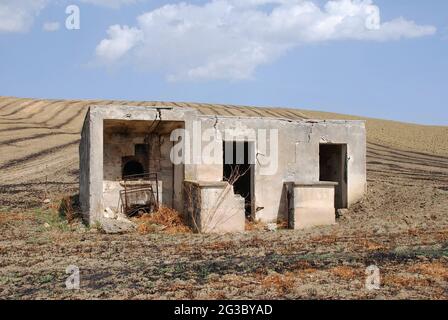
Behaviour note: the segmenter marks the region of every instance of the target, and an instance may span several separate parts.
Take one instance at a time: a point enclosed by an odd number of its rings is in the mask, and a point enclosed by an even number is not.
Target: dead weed
[[[439,262],[430,262],[426,263],[418,263],[414,265],[410,268],[409,269],[410,272],[418,273],[424,275],[436,278],[439,278],[448,281],[448,267],[445,265]]]
[[[4,224],[9,222],[18,221],[22,221],[29,220],[33,219],[32,215],[31,215],[27,213],[1,213],[0,216],[0,224]]]
[[[263,231],[265,228],[265,224],[259,221],[248,220],[247,218],[245,225],[245,231]]]
[[[310,275],[315,273],[319,270],[315,268],[307,261],[298,261],[296,265],[293,266],[293,270],[298,276],[302,277]]]
[[[226,251],[234,249],[236,246],[234,242],[232,241],[222,241],[218,242],[212,243],[203,247],[204,250],[210,250],[217,251],[224,250]]]
[[[430,280],[428,279],[417,278],[417,277],[410,275],[402,275],[386,274],[382,280],[382,284],[386,286],[401,287],[407,288],[424,287],[430,285]]]
[[[278,292],[283,293],[290,292],[294,287],[296,279],[296,277],[293,273],[289,272],[288,272],[284,274],[274,274],[266,276],[261,282],[262,286],[266,288],[273,288],[277,290]]]
[[[151,214],[146,214],[136,219],[138,224],[137,231],[141,234],[146,234],[152,232],[156,232],[161,231],[165,233],[171,234],[184,233],[189,233],[193,231],[187,226],[182,217],[176,210],[167,207],[161,206],[159,210]]]
[[[368,251],[376,251],[386,249],[386,247],[381,244],[375,242],[367,239],[365,239],[361,241],[361,244],[364,249]]]
[[[310,240],[314,243],[324,244],[326,245],[331,244],[335,244],[337,241],[337,237],[335,234],[332,234],[328,235],[324,235],[315,237]]]
[[[337,266],[332,268],[328,271],[336,276],[345,280],[352,280],[356,278],[357,277],[361,276],[361,274],[360,270],[347,266]]]

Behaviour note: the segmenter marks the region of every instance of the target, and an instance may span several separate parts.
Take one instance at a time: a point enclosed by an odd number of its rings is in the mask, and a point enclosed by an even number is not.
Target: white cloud
[[[201,79],[246,79],[252,77],[257,67],[277,59],[289,49],[309,43],[342,40],[362,40],[385,41],[426,36],[437,32],[434,26],[421,26],[411,21],[400,18],[380,23],[380,9],[370,0],[341,0],[329,1],[322,7],[311,0],[211,0],[203,5],[182,3],[167,5],[139,16],[135,28],[115,26],[110,27],[107,38],[101,41],[96,50],[96,56],[102,63],[110,65],[128,56],[139,66],[152,70],[162,70],[170,80]]]
[[[25,32],[29,30],[34,21],[34,19],[45,6],[49,2],[46,0],[0,0],[0,32]]]
[[[131,49],[139,42],[143,39],[143,34],[141,30],[134,28],[130,28],[127,26],[122,27],[118,25],[112,25],[107,32],[109,37],[110,38],[102,40],[96,49],[96,54],[103,59],[104,62],[112,62],[117,60],[123,56],[127,52]]]
[[[43,25],[43,30],[49,32],[53,32],[59,30],[60,26],[60,23],[58,22],[45,22]]]

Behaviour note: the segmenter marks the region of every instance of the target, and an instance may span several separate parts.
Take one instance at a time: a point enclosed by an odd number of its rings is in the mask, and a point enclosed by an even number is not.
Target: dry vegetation
[[[138,224],[137,231],[141,234],[147,234],[151,232],[162,232],[170,234],[183,233],[191,233],[191,229],[187,227],[185,222],[182,217],[178,212],[173,209],[161,206],[155,213],[149,214],[145,214],[135,219]]]
[[[250,232],[227,235],[197,235],[184,230],[176,213],[163,208],[157,216],[140,218],[139,232],[121,235],[107,235],[81,224],[77,215],[76,198],[65,196],[76,194],[78,174],[77,145],[83,118],[90,101],[59,101],[0,98],[0,234],[0,298],[101,298],[147,299],[162,298],[174,299],[259,298],[271,299],[296,298],[338,299],[343,298],[448,299],[448,127],[417,126],[368,118],[368,192],[365,198],[339,219],[337,225],[298,232],[279,229],[275,232],[266,231],[263,225],[247,225]],[[81,273],[81,289],[76,291],[65,290],[66,267],[71,264],[79,266]],[[372,264],[378,265],[381,273],[381,290],[365,290],[365,269]],[[306,111],[293,111],[310,118],[351,118],[347,116]],[[51,199],[51,203],[42,203],[47,198]],[[285,116],[290,111],[280,110]]]

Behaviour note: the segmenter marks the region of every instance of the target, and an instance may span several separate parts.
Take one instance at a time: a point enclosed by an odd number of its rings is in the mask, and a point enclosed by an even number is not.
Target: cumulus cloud
[[[98,60],[107,65],[113,64],[128,56],[139,66],[152,70],[162,70],[170,80],[207,79],[246,79],[252,77],[257,67],[275,60],[292,48],[310,43],[344,40],[390,41],[405,38],[415,38],[435,34],[436,28],[432,26],[422,26],[402,17],[381,23],[380,10],[371,0],[330,0],[320,7],[314,0],[211,0],[203,5],[182,3],[166,5],[139,16],[135,27],[120,26],[116,25],[109,28],[108,37],[100,42],[96,49],[96,56]]]
[[[112,62],[117,60],[120,58],[131,49],[139,42],[143,40],[143,32],[136,28],[130,28],[127,26],[122,27],[118,25],[114,25],[109,28],[108,32],[108,39],[102,40],[96,49],[96,55],[102,57],[104,62]]]
[[[27,32],[33,23],[35,18],[43,8],[47,5],[48,1],[46,0],[0,0],[0,32]]]

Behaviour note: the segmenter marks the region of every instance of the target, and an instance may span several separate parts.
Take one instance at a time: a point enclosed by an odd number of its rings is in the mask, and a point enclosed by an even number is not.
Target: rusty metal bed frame
[[[159,209],[158,173],[143,173],[145,174],[140,174],[125,176],[122,181],[123,190],[120,190],[120,200],[122,208],[122,212],[128,216],[131,217],[137,214],[152,213]],[[155,183],[155,193],[153,186]]]

